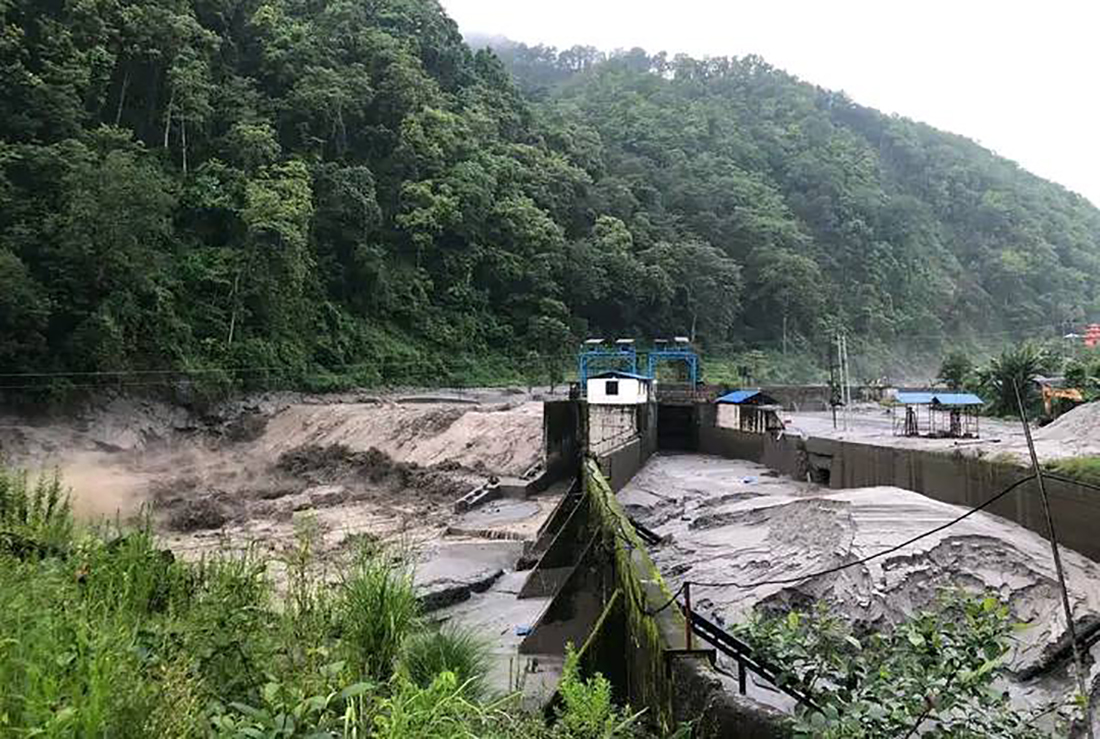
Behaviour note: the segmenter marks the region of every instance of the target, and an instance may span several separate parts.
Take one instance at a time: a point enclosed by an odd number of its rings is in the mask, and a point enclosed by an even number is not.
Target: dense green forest
[[[711,355],[759,348],[819,358],[838,327],[882,367],[905,356],[938,354],[944,343],[1052,333],[1094,315],[1100,259],[1100,212],[1083,200],[962,138],[858,106],[843,96],[805,84],[755,58],[702,60],[633,51],[612,54],[507,44],[473,50],[434,0],[90,0],[50,3],[4,0],[0,50],[6,90],[0,98],[0,369],[5,387],[35,385],[50,372],[75,385],[92,373],[229,368],[247,380],[259,371],[362,382],[455,372],[454,365],[565,354],[586,334],[656,336],[691,333]]]

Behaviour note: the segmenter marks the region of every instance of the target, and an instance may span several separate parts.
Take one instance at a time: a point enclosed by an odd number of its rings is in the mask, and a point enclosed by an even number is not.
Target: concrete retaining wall
[[[580,463],[582,434],[580,410],[580,405],[577,401],[564,400],[560,401],[546,401],[543,406],[543,445],[545,456],[545,475],[547,484],[553,481],[574,475]]]
[[[580,655],[586,670],[599,670],[615,683],[616,697],[629,702],[635,709],[646,708],[648,720],[664,735],[684,721],[694,723],[693,736],[702,739],[724,737],[752,739],[790,736],[787,718],[749,699],[728,694],[708,659],[698,651],[685,652],[684,619],[677,606],[667,607],[671,594],[598,466],[590,461],[583,471],[593,520],[597,527],[599,544],[610,556],[616,589],[607,599],[605,609]]]
[[[550,577],[556,581],[552,600],[519,649],[522,653],[562,655],[568,644],[579,645],[579,661],[585,673],[601,672],[612,683],[615,701],[646,710],[646,719],[663,737],[683,723],[692,722],[696,739],[740,738],[749,739],[790,736],[788,718],[747,698],[730,694],[711,665],[712,651],[685,650],[685,621],[670,592],[595,459],[587,459],[582,466],[583,502],[576,510],[573,523],[563,526],[555,543],[529,577],[527,586],[539,587],[539,578]],[[643,445],[637,440],[637,454]]]
[[[836,489],[877,486],[893,486],[921,493],[935,500],[971,507],[980,505],[1023,477],[1030,475],[1029,469],[956,454],[924,450],[894,448],[821,438],[773,437],[704,425],[700,426],[700,449],[705,453],[757,462],[782,473],[801,479],[809,476]],[[1100,558],[1100,494],[1077,485],[1048,480],[1047,487],[1060,543],[1096,561]],[[1041,500],[1036,483],[1030,481],[985,510],[1017,523],[1045,537],[1047,533]]]
[[[593,451],[601,472],[613,491],[620,491],[646,463],[658,447],[657,406],[653,403],[636,407],[638,437],[607,451]]]

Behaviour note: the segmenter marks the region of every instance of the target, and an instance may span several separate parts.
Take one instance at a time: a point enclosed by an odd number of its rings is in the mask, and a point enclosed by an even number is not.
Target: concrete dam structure
[[[715,404],[680,398],[668,403],[651,398],[628,409],[616,408],[613,424],[604,409],[578,400],[546,402],[543,417],[547,475],[578,473],[577,481],[544,527],[533,549],[536,561],[518,597],[549,597],[548,604],[518,649],[523,655],[563,655],[568,642],[580,649],[583,664],[608,676],[622,701],[647,710],[650,720],[661,729],[694,720],[696,736],[784,736],[788,731],[784,717],[805,697],[776,687],[771,670],[723,628],[756,613],[778,613],[824,601],[854,623],[870,628],[886,628],[930,605],[941,587],[993,591],[1009,602],[1016,617],[1033,625],[1013,650],[1005,685],[1015,704],[1032,707],[1072,691],[1066,668],[1066,625],[1060,611],[1038,495],[1030,481],[968,520],[885,559],[822,578],[815,571],[896,545],[912,534],[950,521],[1031,474],[1019,466],[948,453],[774,433],[751,433],[719,426]],[[1093,650],[1100,620],[1100,539],[1092,534],[1100,523],[1100,496],[1082,486],[1057,482],[1049,486],[1067,567],[1067,578],[1080,638]],[[777,576],[806,580],[791,586],[694,589],[690,627],[677,596],[690,580],[752,582]]]

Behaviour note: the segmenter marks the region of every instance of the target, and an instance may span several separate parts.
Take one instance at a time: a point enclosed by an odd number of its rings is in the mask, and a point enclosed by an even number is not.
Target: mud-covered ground
[[[246,398],[199,416],[158,402],[121,398],[101,403],[67,419],[0,418],[0,457],[32,471],[57,468],[72,491],[74,508],[79,517],[129,520],[148,513],[166,545],[187,557],[217,549],[252,547],[277,551],[293,539],[295,523],[308,511],[319,526],[321,556],[345,549],[360,536],[384,538],[419,551],[454,523],[453,500],[494,476],[522,476],[537,467],[541,460],[542,402],[519,391],[484,391],[447,394],[309,396],[274,394]]]
[[[780,414],[790,433],[844,440],[878,446],[941,451],[982,458],[993,458],[1027,465],[1030,461],[1024,431],[1019,421],[984,417],[979,419],[979,439],[963,439],[905,437],[894,434],[897,417],[903,410],[892,410],[872,403],[858,406],[849,412],[845,428],[843,414],[839,414],[835,429],[831,412],[785,412]],[[1033,426],[1033,436],[1037,453],[1042,461],[1085,455],[1100,455],[1100,401],[1082,405],[1064,414],[1053,422],[1042,427]],[[921,422],[923,427],[925,420],[922,410]]]
[[[933,604],[941,590],[959,587],[975,591],[992,591],[1009,602],[1015,618],[1029,627],[1018,633],[1008,666],[1008,688],[1020,704],[1037,705],[1074,691],[1066,657],[1066,630],[1049,544],[1038,535],[1004,519],[983,512],[883,558],[820,577],[812,573],[866,557],[951,520],[966,510],[897,488],[880,487],[838,491],[785,478],[757,464],[697,455],[658,455],[620,492],[620,498],[633,517],[666,538],[650,552],[674,589],[686,579],[695,582],[736,582],[748,587],[696,587],[692,589],[693,606],[721,623],[744,620],[752,611],[772,612],[824,601],[860,629],[881,629]],[[1100,623],[1100,566],[1073,551],[1062,551],[1078,633],[1087,633]],[[812,575],[798,584],[751,586],[754,582],[803,576]],[[1100,647],[1092,647],[1090,684],[1095,685],[1100,677],[1096,663]]]
[[[418,591],[433,619],[453,622],[477,631],[490,648],[488,686],[501,693],[519,690],[536,703],[556,682],[560,666],[516,654],[522,628],[535,622],[548,599],[516,600],[515,593],[527,574],[514,568],[564,493],[568,480],[528,499],[499,499],[458,515],[452,508],[456,499],[494,477],[520,478],[537,472],[542,460],[542,397],[521,392],[488,390],[454,393],[320,396],[277,394],[246,398],[200,416],[164,404],[123,398],[101,403],[69,418],[0,417],[0,458],[33,472],[57,468],[71,489],[75,512],[85,520],[118,518],[125,522],[149,515],[161,542],[183,558],[198,558],[213,552],[233,554],[248,550],[265,557],[275,584],[283,583],[284,559],[304,525],[313,530],[314,569],[318,578],[339,577],[340,566],[363,540],[381,541],[413,564]]]

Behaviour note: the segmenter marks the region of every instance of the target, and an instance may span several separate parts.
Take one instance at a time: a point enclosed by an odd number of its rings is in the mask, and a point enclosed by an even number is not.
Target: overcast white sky
[[[1095,0],[908,0],[677,0],[440,0],[463,30],[499,34],[531,44],[540,42],[560,47],[584,44],[608,50],[640,46],[650,51],[686,52],[695,56],[760,54],[772,64],[822,87],[847,91],[854,101],[968,136],[1039,175],[1054,180],[1100,204],[1100,42],[1100,3]]]

